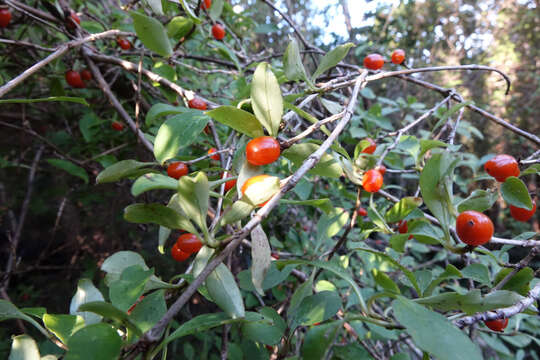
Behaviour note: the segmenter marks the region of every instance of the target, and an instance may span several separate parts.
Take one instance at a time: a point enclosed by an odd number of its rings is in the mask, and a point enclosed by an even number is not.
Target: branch
[[[87,42],[98,40],[104,38],[128,34],[119,30],[110,30],[100,33],[91,35],[84,38],[71,41],[60,46],[51,54],[45,58],[24,71],[15,78],[7,82],[4,86],[0,87],[0,98],[1,98],[18,85],[32,75],[51,62],[61,57],[70,50],[82,45]]]
[[[488,311],[465,317],[455,320],[454,324],[460,328],[470,325],[474,324],[480,321],[489,321],[499,319],[508,318],[518,313],[522,312],[535,302],[540,296],[540,281],[530,292],[529,290],[528,296],[522,299],[514,305],[505,308],[501,308],[493,311]]]
[[[149,140],[145,138],[144,133],[139,129],[137,125],[123,107],[116,97],[112,92],[108,84],[104,78],[101,72],[94,62],[90,59],[89,55],[89,51],[87,48],[83,48],[83,55],[91,71],[99,86],[106,96],[108,97],[111,104],[117,111],[124,120],[132,130],[138,137],[142,143],[149,151],[153,153],[153,145]]]

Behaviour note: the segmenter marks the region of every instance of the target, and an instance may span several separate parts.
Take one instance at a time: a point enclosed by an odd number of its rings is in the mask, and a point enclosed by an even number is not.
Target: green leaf
[[[78,281],[77,290],[71,301],[70,306],[70,315],[78,315],[82,317],[86,325],[98,323],[101,321],[102,317],[96,314],[88,312],[83,312],[79,311],[79,307],[83,304],[88,302],[99,301],[104,301],[103,295],[101,293],[93,284],[91,280],[86,278],[82,278]]]
[[[165,103],[157,103],[152,106],[146,115],[145,120],[146,126],[150,126],[154,124],[158,118],[165,116],[171,115],[182,114],[188,110],[184,107],[173,106]]]
[[[435,154],[428,160],[420,176],[420,188],[424,202],[433,215],[439,220],[446,233],[448,233],[448,229],[453,220],[454,212],[452,198],[453,198],[452,189],[452,181],[451,176],[456,165],[457,161],[450,153],[445,152]]]
[[[0,322],[7,320],[14,319],[20,319],[26,321],[30,323],[35,327],[43,334],[48,337],[49,335],[46,329],[42,327],[39,323],[29,316],[20,311],[17,307],[10,302],[2,299],[0,299]]]
[[[245,319],[238,318],[234,319],[230,318],[226,313],[215,313],[199,315],[182,324],[172,333],[162,341],[156,350],[159,350],[163,346],[181,337],[197,333],[201,333],[209,329],[228,324],[249,321],[260,321],[264,319],[264,317],[258,314],[251,312],[247,312]]]
[[[202,22],[201,21],[196,15],[189,5],[185,0],[169,0],[171,1],[180,4],[184,10],[190,17],[194,22],[198,24]]]
[[[469,210],[474,210],[480,212],[490,209],[497,199],[498,195],[495,191],[475,190],[468,197],[459,203],[457,208],[459,213]]]
[[[69,339],[68,344],[69,349],[64,359],[67,360],[93,360],[97,359],[104,360],[113,360],[119,357],[122,345],[122,340],[114,328],[108,324],[102,323],[87,326],[79,330]]]
[[[469,278],[483,284],[491,287],[491,283],[488,269],[486,265],[479,263],[475,263],[468,266],[461,270],[461,272],[464,278]]]
[[[476,289],[464,294],[453,292],[446,293],[414,300],[418,303],[430,306],[437,310],[445,312],[449,311],[458,310],[462,311],[469,315],[474,313],[492,310],[513,305],[521,300],[521,296],[513,292],[504,290],[495,291],[482,296],[481,291]]]
[[[248,112],[232,106],[221,106],[206,113],[213,119],[225,125],[230,127],[239,132],[253,138],[263,136],[264,134],[261,124],[254,115]]]
[[[209,193],[209,183],[205,173],[201,171],[191,176],[184,176],[179,179],[178,184],[178,204],[186,216],[195,222],[204,233],[206,238],[208,238],[206,219],[208,209]]]
[[[242,332],[245,337],[253,341],[269,345],[276,345],[281,339],[287,326],[285,322],[275,310],[269,307],[264,307],[258,310],[258,313],[264,317],[261,321],[245,322],[242,326]]]
[[[133,20],[136,34],[140,41],[150,50],[164,57],[168,57],[172,54],[173,50],[166,32],[162,24],[157,20],[137,12],[132,11],[130,13]]]
[[[326,198],[321,199],[299,200],[280,199],[280,203],[286,204],[297,205],[307,205],[316,207],[320,209],[327,214],[330,214],[334,208],[330,199]]]
[[[253,110],[256,117],[267,130],[270,135],[275,137],[277,136],[283,112],[283,101],[278,81],[267,63],[263,62],[258,65],[253,76],[251,87],[251,97]]]
[[[275,287],[284,281],[289,275],[295,266],[293,265],[286,266],[279,271],[274,261],[272,262],[264,280],[262,285],[262,289],[265,290],[271,289]],[[251,270],[244,270],[237,274],[238,282],[239,285],[242,290],[251,291],[255,291],[252,281],[251,276]]]
[[[116,163],[106,168],[99,173],[96,179],[96,183],[99,184],[113,182],[115,182],[121,179],[132,176],[138,173],[141,168],[154,165],[156,163],[148,162],[140,162],[133,160],[124,160]],[[152,171],[150,168],[148,171]]]
[[[279,186],[280,182],[278,177],[270,176],[271,177],[263,178],[262,180],[250,185],[246,190],[241,199],[245,201],[249,204],[256,205],[262,204],[272,197],[272,196],[278,192],[280,188]]]
[[[480,350],[465,334],[450,323],[445,317],[422,306],[417,304],[412,301],[400,296],[392,304],[395,317],[401,324],[407,328],[407,332],[411,335],[416,345],[436,358],[442,360],[482,360],[482,355]]]
[[[421,292],[415,277],[412,272],[395,260],[388,255],[382,252],[377,251],[369,248],[359,247],[351,247],[350,250],[355,250],[367,252],[375,255],[381,257],[400,269],[403,272],[415,289],[417,293],[421,293]]]
[[[400,290],[396,283],[387,275],[383,272],[379,270],[375,269],[373,269],[374,277],[376,283],[384,289],[393,293],[395,293],[399,294]]]
[[[304,343],[302,344],[301,353],[304,359],[326,359],[329,351],[330,351],[335,340],[343,323],[342,319],[341,321],[334,321],[328,324],[323,324],[311,327],[305,335]]]
[[[205,283],[209,294],[217,305],[227,314],[232,318],[241,318],[245,316],[245,311],[242,296],[234,278],[234,277],[230,271],[224,264],[220,264],[208,277]]]
[[[214,46],[220,54],[226,58],[227,59],[232,61],[236,66],[239,72],[243,72],[243,68],[239,61],[237,56],[236,55],[225,43],[218,41],[211,41],[210,44]]]
[[[131,312],[130,318],[134,324],[144,332],[150,330],[165,314],[167,310],[165,299],[165,290],[158,290],[146,295],[143,300],[138,303]]]
[[[175,193],[171,198],[167,206],[167,207],[172,209],[178,213],[179,219],[179,223],[180,229],[193,234],[198,234],[198,231],[185,214],[181,206],[180,201],[181,198]]]
[[[448,145],[447,144],[441,141],[437,140],[431,140],[421,139],[420,142],[420,152],[418,156],[418,160],[419,160],[423,157],[425,153],[432,149],[440,147],[445,147]]]
[[[403,219],[423,203],[422,198],[418,197],[407,197],[403,198],[395,204],[393,206],[385,215],[385,218],[388,223],[392,223],[397,222]]]
[[[312,295],[313,291],[312,289],[315,272],[314,271],[307,281],[298,286],[292,295],[289,307],[287,311],[287,316],[290,324],[292,323],[296,312],[303,300],[305,298]]]
[[[182,16],[173,17],[166,27],[168,36],[177,40],[179,40],[188,34],[194,26],[194,22],[190,19],[186,18]]]
[[[304,298],[298,307],[291,320],[291,329],[295,329],[297,326],[304,325],[312,325],[318,322],[324,321],[334,316],[342,306],[341,299],[337,292],[329,291],[324,291],[308,296]]]
[[[162,189],[177,190],[178,185],[178,181],[175,179],[165,175],[157,173],[151,173],[149,174],[145,174],[138,178],[133,184],[131,188],[131,192],[134,197],[138,196],[143,193],[151,190]]]
[[[532,165],[522,172],[521,172],[520,176],[522,176],[532,174],[540,174],[540,164],[534,164]]]
[[[139,298],[143,293],[147,282],[153,274],[153,270],[146,270],[140,265],[133,265],[124,269],[121,274],[119,279],[109,284],[109,295],[112,305],[123,311],[127,311]]]
[[[153,12],[157,15],[164,15],[163,12],[163,10],[161,0],[147,0],[148,3],[152,9]]]
[[[161,254],[165,254],[164,247],[164,245],[168,239],[171,233],[171,229],[166,228],[166,227],[161,226],[159,227],[158,238],[158,250]]]
[[[66,344],[71,335],[77,331],[85,325],[84,319],[81,316],[60,314],[58,315],[48,314],[44,314],[42,319],[45,326],[53,333],[59,338],[62,343]]]
[[[11,351],[9,355],[8,360],[40,360],[41,357],[39,351],[37,344],[30,336],[24,334],[24,335],[13,336]]]
[[[304,80],[308,80],[307,74],[301,59],[299,48],[297,41],[292,37],[283,56],[283,63],[285,76],[291,81]],[[309,80],[312,86],[311,80]]]
[[[138,336],[142,336],[142,332],[129,318],[127,313],[117,308],[111,304],[107,302],[101,301],[96,301],[94,302],[89,302],[82,305],[79,308],[80,311],[91,312],[99,315],[105,318],[117,321],[133,332]]]
[[[162,124],[159,129],[154,142],[154,155],[157,161],[162,164],[167,160],[175,157],[180,149],[189,146],[203,130],[207,124],[208,118],[205,114],[198,110],[190,109],[183,113],[171,117]]]
[[[152,223],[164,226],[170,229],[184,229],[185,218],[172,209],[160,204],[155,203],[149,204],[138,203],[130,205],[124,209],[124,219],[129,222],[136,223]]]
[[[461,272],[453,265],[449,263],[446,267],[444,272],[440,274],[437,278],[433,280],[423,294],[423,296],[430,296],[435,289],[438,284],[447,279],[454,278],[461,278],[462,276]]]
[[[328,70],[336,66],[348,53],[351,47],[356,46],[352,43],[345,43],[347,44],[340,45],[336,47],[326,54],[321,59],[318,67],[312,76],[312,81],[314,81],[322,74]]]
[[[57,96],[52,97],[32,99],[6,99],[0,100],[0,104],[13,103],[26,103],[47,102],[72,102],[81,104],[86,106],[90,106],[89,105],[84,98],[77,97]]]
[[[210,18],[214,20],[215,22],[221,15],[223,10],[224,4],[224,0],[213,0],[212,2],[212,6],[210,7],[209,14]]]
[[[52,165],[65,171],[72,175],[76,176],[82,179],[86,183],[90,182],[87,174],[85,170],[81,167],[80,167],[69,161],[60,159],[47,159],[47,162]]]
[[[228,224],[231,224],[235,222],[243,219],[247,217],[251,212],[254,208],[254,206],[246,201],[238,200],[225,210],[223,217],[221,221],[221,226]]]
[[[338,178],[342,175],[343,171],[339,163],[332,155],[325,153],[321,158],[321,159],[308,173],[327,177]],[[282,152],[282,155],[293,162],[295,168],[300,167],[303,162],[321,146],[311,143],[303,143],[301,144],[295,144]]]
[[[271,263],[271,251],[268,239],[261,225],[259,223],[251,232],[251,248],[252,264],[251,268],[252,278],[252,282],[257,292],[262,296],[264,296],[264,292],[262,288],[263,281],[267,273]]]
[[[529,267],[525,267],[512,276],[502,287],[501,289],[513,291],[525,296],[527,295],[530,289],[529,283],[534,279],[534,271]],[[495,286],[509,274],[513,271],[513,269],[507,268],[502,268],[497,274],[494,280]]]
[[[512,176],[507,178],[501,186],[501,192],[503,197],[507,204],[512,205],[516,207],[523,208],[528,210],[532,210],[533,204],[527,188],[523,181],[516,177]]]

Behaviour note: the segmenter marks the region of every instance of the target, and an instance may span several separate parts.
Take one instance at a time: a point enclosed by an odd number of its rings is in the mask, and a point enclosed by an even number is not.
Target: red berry
[[[494,331],[501,332],[507,327],[509,321],[507,317],[506,319],[498,319],[490,321],[485,321],[484,324],[489,328]]]
[[[70,16],[66,19],[66,27],[73,30],[78,26],[75,24],[80,24],[80,19],[76,13],[72,12],[71,12]]]
[[[220,160],[220,154],[216,154],[209,157],[213,159],[216,160]],[[218,151],[217,150],[216,148],[212,148],[208,150],[208,154],[212,154]]]
[[[225,36],[225,30],[223,26],[219,24],[214,24],[211,29],[213,37],[217,40],[222,40]]]
[[[523,222],[527,222],[535,213],[537,206],[535,202],[533,203],[533,207],[531,210],[523,209],[525,208],[520,208],[510,205],[510,211],[511,215],[515,220]]]
[[[485,214],[472,210],[468,210],[459,214],[456,220],[456,230],[460,240],[466,244],[473,246],[481,245],[489,242],[494,232],[494,227],[492,221]]]
[[[72,70],[70,70],[65,73],[65,77],[66,81],[71,87],[78,88],[85,88],[85,85],[81,77],[80,73]]]
[[[363,63],[365,68],[372,70],[378,70],[382,68],[384,64],[384,60],[382,56],[380,54],[374,53],[365,57]]]
[[[0,28],[6,28],[10,22],[12,17],[10,10],[6,8],[2,8],[1,10],[0,8]]]
[[[189,170],[188,166],[185,163],[181,162],[174,162],[168,165],[167,172],[168,176],[172,177],[173,178],[178,179],[183,176],[188,174]]]
[[[367,210],[365,208],[361,207],[357,210],[358,217],[359,216],[367,216],[368,214]]]
[[[363,177],[362,184],[363,188],[368,192],[373,193],[379,191],[383,184],[383,175],[378,171],[374,169],[371,169],[366,172]]]
[[[408,233],[408,225],[406,220],[401,220],[398,224],[398,231],[400,234],[404,234]],[[413,238],[413,237],[411,234],[408,238],[409,240]]]
[[[87,69],[83,69],[80,73],[81,78],[86,81],[88,81],[92,79],[92,73]]]
[[[176,243],[177,247],[182,251],[191,254],[197,252],[201,249],[203,245],[199,238],[195,235],[190,233],[186,233],[179,236]]]
[[[116,130],[117,131],[122,131],[124,128],[124,124],[120,122],[117,121],[113,121],[111,125],[112,129]]]
[[[246,147],[246,155],[247,161],[253,165],[264,165],[269,164],[275,161],[279,158],[280,154],[280,147],[279,143],[275,138],[268,136],[263,136],[250,140]]]
[[[381,175],[385,176],[384,175],[386,171],[386,167],[383,165],[379,165],[381,166],[378,166],[374,169],[380,172],[381,174]]]
[[[212,3],[212,0],[203,0],[201,4],[201,8],[207,10],[211,7]]]
[[[191,108],[202,110],[207,110],[207,103],[203,100],[199,98],[194,98],[190,100],[189,99],[188,106]]]
[[[171,250],[171,254],[174,260],[181,262],[184,261],[189,258],[191,254],[183,251],[179,248],[177,243],[175,243],[172,248]]]
[[[265,180],[271,177],[271,176],[264,174],[260,175],[259,175],[249,178],[242,186],[241,191],[242,195],[244,195],[248,188],[252,185]],[[263,203],[256,206],[260,207],[264,206],[269,200],[268,200]]]
[[[203,131],[204,131],[205,134],[210,135],[211,133],[210,127],[207,125],[206,125]]]
[[[488,174],[492,176],[499,182],[504,182],[508,177],[513,176],[519,176],[520,172],[517,162],[515,158],[509,155],[505,154],[500,154],[487,161],[484,166],[485,170]]]
[[[277,260],[281,259],[280,258],[279,254],[274,252],[272,252],[271,255],[271,257]]]
[[[370,138],[366,138],[365,141],[369,142],[369,145],[360,152],[368,154],[373,154],[375,151],[377,147],[377,146],[374,140]]]
[[[403,62],[405,58],[405,51],[401,49],[397,49],[392,53],[391,58],[392,63],[396,64],[400,65],[399,64],[403,63]]]
[[[131,48],[131,44],[129,40],[121,38],[118,38],[117,40],[117,44],[124,50],[129,50]]]
[[[232,179],[234,180],[230,180],[226,182],[225,183],[225,192],[227,192],[235,186],[237,181],[236,179]],[[225,175],[225,174],[223,174],[222,179],[227,177]]]

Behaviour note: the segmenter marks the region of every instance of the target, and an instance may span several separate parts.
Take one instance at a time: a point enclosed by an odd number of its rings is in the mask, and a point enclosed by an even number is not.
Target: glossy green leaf
[[[304,205],[313,206],[318,208],[327,214],[330,214],[334,208],[332,203],[330,199],[326,198],[325,198],[320,199],[298,200],[281,199],[279,203],[294,205]]]
[[[253,341],[269,345],[276,345],[281,339],[287,326],[285,322],[275,310],[269,307],[264,307],[256,311],[265,318],[259,321],[245,322],[242,326],[242,332],[244,336]]]
[[[407,328],[407,333],[411,335],[414,342],[419,348],[431,354],[436,358],[442,360],[482,360],[482,355],[478,346],[472,342],[466,334],[455,327],[443,316],[422,306],[412,301],[400,296],[392,304],[395,316],[399,323]]]
[[[143,294],[146,284],[153,274],[153,270],[146,270],[140,265],[133,265],[124,269],[120,275],[119,279],[109,284],[109,297],[112,305],[123,311],[127,311],[139,298]]]
[[[438,284],[447,279],[456,278],[461,278],[462,276],[461,272],[453,265],[449,263],[446,267],[444,272],[440,274],[437,278],[433,280],[423,294],[423,296],[430,296],[435,289]]]
[[[527,295],[530,289],[530,283],[534,278],[534,271],[529,267],[525,267],[513,275],[500,289],[513,291],[525,296]],[[509,274],[514,270],[509,268],[504,268],[499,271],[495,277],[494,284],[497,285],[501,281]]]
[[[104,298],[100,291],[94,286],[91,280],[86,278],[83,278],[78,281],[77,290],[71,301],[70,306],[70,315],[78,315],[82,317],[86,325],[98,323],[101,321],[102,317],[96,314],[88,312],[83,312],[79,311],[79,307],[83,304],[88,302],[99,301],[104,301]]]
[[[447,144],[441,141],[437,140],[421,139],[420,142],[420,152],[417,159],[421,159],[426,152],[432,149],[440,147],[445,147],[448,145]]]
[[[141,168],[149,166],[155,165],[155,163],[147,162],[140,162],[133,160],[123,160],[109,166],[103,170],[99,173],[96,179],[96,183],[100,184],[104,183],[115,182],[121,179],[132,176],[140,171]],[[148,171],[152,171],[150,168]]]
[[[334,67],[342,60],[343,60],[348,53],[351,47],[356,46],[352,43],[345,43],[347,44],[340,45],[336,47],[323,56],[323,57],[320,61],[319,65],[316,70],[312,76],[312,80],[314,81],[321,75],[328,70]]]
[[[110,319],[116,321],[135,333],[138,337],[142,335],[142,331],[131,321],[126,312],[119,309],[107,302],[101,301],[96,301],[94,302],[89,302],[82,305],[79,308],[80,311],[91,312],[99,315],[107,319]]]
[[[169,237],[171,233],[171,229],[166,228],[166,227],[161,226],[159,227],[158,238],[158,250],[161,254],[165,254],[164,246]]]
[[[479,263],[475,263],[469,265],[460,271],[464,278],[469,278],[483,284],[491,287],[491,283],[488,269],[486,265]]]
[[[422,198],[418,197],[404,197],[399,201],[385,214],[385,218],[388,223],[392,223],[397,222],[403,219],[423,203]]]
[[[160,126],[154,142],[154,155],[157,161],[162,164],[166,161],[176,156],[179,150],[190,145],[204,129],[208,122],[208,118],[202,111],[191,109],[183,113],[170,117]]]
[[[523,181],[516,177],[511,176],[507,178],[501,186],[501,193],[503,197],[507,204],[526,209],[531,211],[533,204],[526,185]]]
[[[155,203],[151,204],[141,204],[134,204],[130,205],[124,209],[124,219],[129,222],[136,223],[152,223],[164,226],[170,229],[183,229],[185,220],[180,214],[164,205]]]
[[[67,172],[72,175],[81,178],[85,183],[89,182],[88,174],[86,172],[83,168],[69,161],[61,159],[47,159],[47,162],[52,165]]]
[[[208,236],[207,231],[206,218],[208,209],[209,193],[209,183],[205,173],[201,171],[191,176],[184,176],[179,179],[178,184],[178,204],[179,206],[189,219],[193,220],[204,233],[206,238]]]
[[[143,175],[136,180],[132,185],[131,190],[132,195],[136,197],[143,193],[147,191],[159,189],[177,190],[178,185],[178,181],[175,179],[165,175],[157,173],[151,173]]]
[[[520,301],[522,297],[514,292],[503,290],[495,291],[482,296],[481,291],[476,289],[464,294],[454,292],[450,292],[414,300],[418,303],[431,306],[435,309],[443,312],[457,310],[462,311],[469,315],[478,312],[488,311],[510,306]]]
[[[522,176],[532,174],[540,174],[540,164],[533,164],[523,171],[521,172],[520,176]]]
[[[234,278],[234,277],[230,271],[224,264],[220,264],[208,277],[205,283],[209,294],[217,305],[228,315],[232,318],[241,318],[245,316],[245,311],[242,296]]]
[[[179,40],[183,37],[187,35],[192,29],[194,25],[193,20],[182,16],[173,17],[166,27],[168,36],[177,40]]]
[[[150,109],[146,115],[145,120],[146,126],[150,126],[154,124],[158,118],[170,115],[174,115],[181,114],[188,110],[184,107],[174,106],[164,103],[155,103]]]
[[[104,360],[114,360],[119,357],[122,345],[122,340],[116,331],[111,325],[103,323],[99,323],[84,327],[75,333],[68,341],[68,351],[64,359],[67,360],[93,360],[97,359]]]
[[[40,360],[41,358],[37,344],[34,339],[24,333],[23,335],[13,336],[11,350],[9,355],[8,360]]]
[[[459,203],[457,208],[459,213],[469,210],[474,210],[480,212],[484,211],[491,208],[499,196],[496,192],[483,190],[474,190],[468,197]]]
[[[198,231],[188,218],[183,209],[181,205],[181,200],[182,198],[177,195],[179,194],[174,194],[170,199],[169,203],[168,203],[167,207],[174,210],[178,214],[180,230],[195,234],[199,233]]]
[[[221,55],[227,59],[232,61],[236,66],[239,72],[243,72],[243,68],[238,58],[234,52],[224,43],[220,41],[211,41],[210,43]]]
[[[230,127],[239,132],[253,138],[263,136],[264,134],[261,124],[254,115],[248,112],[232,106],[221,106],[206,113],[213,119],[225,125]]]
[[[312,325],[316,323],[324,321],[334,316],[342,306],[341,299],[337,292],[329,291],[324,291],[305,297],[298,307],[291,320],[291,330],[301,325]]]
[[[328,353],[329,353],[343,323],[343,321],[334,321],[328,324],[323,324],[311,327],[307,332],[301,349],[301,353],[304,359],[326,359]]]
[[[257,292],[262,296],[264,296],[264,292],[262,288],[262,285],[271,263],[271,251],[268,239],[260,224],[251,231],[251,248],[252,264],[251,268],[252,278],[252,282]]]
[[[283,102],[281,92],[278,81],[270,68],[269,64],[263,62],[258,65],[253,76],[253,80],[251,86],[251,103],[256,117],[259,121],[267,130],[271,136],[277,136],[283,112]]]
[[[230,224],[243,219],[249,216],[249,215],[255,207],[251,204],[245,201],[238,200],[225,210],[221,223],[222,226],[228,224]]]
[[[167,310],[167,306],[165,300],[165,290],[158,290],[146,295],[133,309],[129,317],[130,320],[139,328],[144,332],[149,330],[163,317]]]
[[[44,328],[36,321],[31,317],[27,315],[20,310],[14,305],[10,302],[2,299],[0,299],[0,322],[7,320],[14,319],[20,319],[26,321],[30,323],[35,327],[43,334],[47,337],[49,335],[45,328]]]
[[[379,270],[373,269],[374,274],[374,278],[376,283],[384,289],[393,293],[400,293],[400,290],[396,283],[386,274],[383,272]]]
[[[294,292],[291,298],[289,307],[287,311],[287,317],[290,323],[292,323],[296,312],[303,300],[305,298],[312,295],[313,291],[312,289],[315,272],[313,272],[309,279],[303,283],[298,286]]]
[[[144,45],[148,49],[164,57],[169,57],[173,51],[166,31],[162,24],[157,20],[141,13],[132,11],[130,13],[133,20],[133,24],[138,38]]]
[[[343,171],[339,163],[332,155],[325,153],[315,167],[311,169],[308,173],[327,177],[338,178],[342,175]],[[292,161],[295,168],[300,167],[303,162],[321,146],[311,143],[304,143],[300,144],[295,144],[281,153],[286,158]]]
[[[48,330],[55,334],[62,343],[66,344],[71,335],[77,331],[81,328],[85,326],[84,319],[80,316],[76,315],[56,314],[44,314],[42,319],[44,324]]]
[[[290,81],[307,80],[308,78],[307,74],[301,59],[299,47],[297,41],[292,37],[289,43],[283,56],[283,63],[285,75]]]

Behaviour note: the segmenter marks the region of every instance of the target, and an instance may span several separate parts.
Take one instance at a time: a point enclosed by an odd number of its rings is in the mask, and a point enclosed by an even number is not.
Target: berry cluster
[[[381,69],[384,65],[385,61],[382,55],[377,53],[373,53],[368,55],[364,58],[363,63],[365,68],[371,70],[377,70]],[[391,55],[391,62],[395,64],[399,65],[403,63],[405,59],[405,52],[401,49],[396,49]]]

